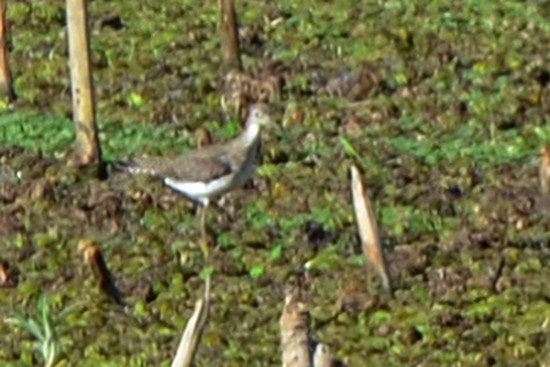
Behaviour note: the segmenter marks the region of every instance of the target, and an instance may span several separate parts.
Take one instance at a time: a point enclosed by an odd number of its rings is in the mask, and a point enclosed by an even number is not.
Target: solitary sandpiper
[[[244,131],[234,139],[222,144],[211,145],[179,156],[139,158],[119,163],[116,167],[132,174],[144,174],[161,178],[167,186],[188,198],[203,205],[200,221],[203,251],[207,254],[205,223],[205,214],[211,198],[220,196],[234,189],[240,188],[251,178],[259,151],[261,126],[271,125],[267,104],[257,103],[250,107]]]

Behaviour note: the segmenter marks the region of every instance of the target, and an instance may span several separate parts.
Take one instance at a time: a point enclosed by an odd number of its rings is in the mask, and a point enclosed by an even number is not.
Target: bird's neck
[[[252,145],[256,142],[258,141],[260,134],[260,127],[259,125],[255,123],[250,123],[252,124],[247,124],[245,129],[241,134],[239,138],[239,143],[244,146],[248,147]]]

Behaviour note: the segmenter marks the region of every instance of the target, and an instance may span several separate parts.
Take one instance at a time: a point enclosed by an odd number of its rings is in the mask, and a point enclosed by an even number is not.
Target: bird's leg
[[[209,251],[207,237],[205,225],[206,219],[206,211],[209,205],[205,205],[200,208],[201,211],[200,216],[200,221],[201,239],[201,243],[200,245],[205,257],[208,257]]]

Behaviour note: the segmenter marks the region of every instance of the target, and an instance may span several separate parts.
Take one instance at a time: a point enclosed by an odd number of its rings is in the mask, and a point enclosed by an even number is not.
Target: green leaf
[[[314,269],[325,270],[329,270],[337,268],[342,262],[342,258],[337,252],[337,246],[329,246],[325,248],[325,249],[318,253],[316,257],[309,261],[305,265],[306,270]]]
[[[283,249],[283,246],[281,245],[279,245],[277,246],[271,250],[271,252],[270,257],[273,259],[277,259],[281,258]]]
[[[372,322],[377,323],[383,322],[391,319],[391,315],[388,311],[382,310],[376,312],[372,315],[371,320]]]
[[[140,301],[136,303],[135,308],[135,314],[139,316],[145,316],[146,314],[146,309],[145,304],[141,301]]]
[[[346,153],[360,160],[361,160],[361,158],[356,150],[353,146],[345,137],[341,136],[339,136],[339,140],[344,149]]]
[[[145,103],[142,97],[138,94],[134,92],[133,92],[129,94],[128,100],[129,104],[139,107],[145,104]]]
[[[263,275],[264,273],[264,267],[262,266],[255,266],[250,269],[249,273],[252,278],[256,279]]]
[[[209,277],[212,275],[214,271],[214,267],[212,266],[208,266],[204,268],[203,269],[200,274],[200,277],[204,279],[210,278]]]

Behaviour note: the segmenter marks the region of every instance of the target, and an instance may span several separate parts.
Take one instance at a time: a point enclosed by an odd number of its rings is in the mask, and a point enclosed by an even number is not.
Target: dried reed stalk
[[[196,302],[193,314],[189,320],[181,338],[176,355],[171,366],[174,367],[190,367],[196,354],[200,340],[208,318],[210,295],[210,277],[208,276],[205,281],[205,289],[203,298]]]
[[[358,228],[364,254],[368,262],[375,268],[381,279],[384,289],[391,292],[391,283],[380,241],[375,216],[369,199],[365,193],[358,169],[354,165],[351,168],[351,185],[353,201]]]

